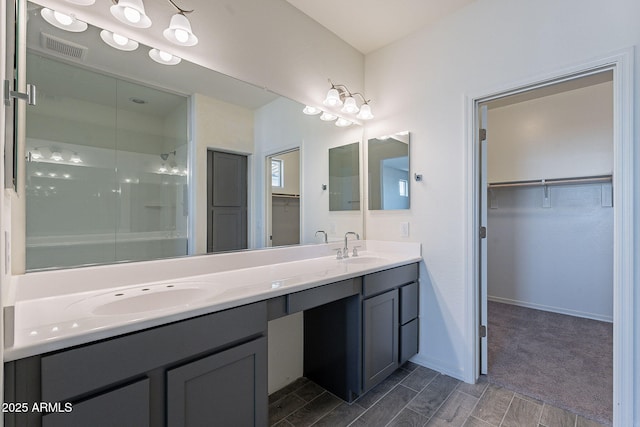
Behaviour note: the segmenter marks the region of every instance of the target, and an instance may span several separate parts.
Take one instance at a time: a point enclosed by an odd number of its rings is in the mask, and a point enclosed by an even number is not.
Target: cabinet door
[[[385,293],[363,301],[363,388],[365,392],[384,379],[398,367],[398,323],[399,319],[398,306],[398,290],[394,289]]]
[[[167,376],[167,427],[224,426],[266,426],[268,422],[267,392],[267,340],[263,337],[168,371]]]
[[[114,426],[131,427],[142,427],[149,426],[149,380],[145,379],[132,384],[81,402],[74,404],[70,412],[50,413],[42,417],[42,427],[83,427],[87,426],[98,427],[110,427]],[[66,410],[63,405],[61,411]]]

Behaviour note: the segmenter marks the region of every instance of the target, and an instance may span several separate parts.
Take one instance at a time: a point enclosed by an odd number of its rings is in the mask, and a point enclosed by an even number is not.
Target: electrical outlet
[[[400,225],[400,237],[409,237],[409,222],[401,222]]]

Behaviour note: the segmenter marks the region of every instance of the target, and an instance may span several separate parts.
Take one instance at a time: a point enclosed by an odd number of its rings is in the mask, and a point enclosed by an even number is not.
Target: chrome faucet
[[[342,256],[343,258],[347,258],[349,257],[348,252],[348,236],[350,235],[354,235],[358,241],[359,239],[359,234],[354,232],[353,232],[349,231],[351,232],[346,232],[345,235],[344,247]]]
[[[324,243],[328,243],[327,234],[324,230],[318,230],[317,232],[316,230],[315,237],[316,235],[317,237],[318,233],[322,233],[324,236]]]

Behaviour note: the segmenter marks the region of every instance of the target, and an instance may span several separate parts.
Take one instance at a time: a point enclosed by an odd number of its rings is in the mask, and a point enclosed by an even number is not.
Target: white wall
[[[543,97],[498,108],[488,108],[488,181],[494,182],[592,176],[611,174],[613,169],[613,90],[612,81]]]
[[[398,221],[410,221],[411,240],[421,242],[424,261],[421,267],[421,347],[415,361],[471,382],[474,363],[474,331],[470,329],[472,308],[466,305],[471,288],[465,277],[466,253],[466,182],[466,100],[468,96],[493,93],[496,89],[518,86],[520,82],[583,62],[640,43],[640,29],[634,17],[640,16],[640,2],[633,0],[617,0],[608,2],[571,0],[565,1],[479,0],[432,27],[424,29],[392,45],[366,56],[366,92],[375,102],[377,119],[367,130],[367,135],[380,135],[399,129],[411,130],[411,163],[413,172],[422,173],[425,181],[412,184],[411,210],[404,214],[375,213],[366,215],[367,239],[398,239]],[[640,391],[640,375],[635,373],[636,390]],[[635,75],[637,100],[639,79]],[[640,339],[635,342],[636,350],[640,349]],[[634,111],[636,127],[639,119]]]
[[[550,207],[543,207],[543,187],[509,188],[493,190],[493,208],[488,211],[488,296],[490,300],[605,321],[613,321],[613,207],[602,204],[603,184],[588,184],[549,187]]]

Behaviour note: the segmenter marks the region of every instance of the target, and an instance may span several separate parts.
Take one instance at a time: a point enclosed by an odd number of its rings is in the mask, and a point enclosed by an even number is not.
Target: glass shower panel
[[[116,164],[116,132],[116,79],[44,57],[32,52],[27,52],[27,80],[38,86],[38,104],[27,109],[26,126],[26,152],[28,156],[26,164],[26,270],[115,262],[116,193],[114,189]]]
[[[117,107],[117,176],[119,188],[119,212],[116,237],[116,256],[118,260],[144,260],[187,255],[187,98],[130,82],[119,81]]]
[[[27,51],[27,79],[38,87],[38,106],[27,108],[26,129],[26,150],[28,157],[26,168],[26,249],[27,271],[33,270],[162,258],[187,254],[187,98],[122,80]]]

